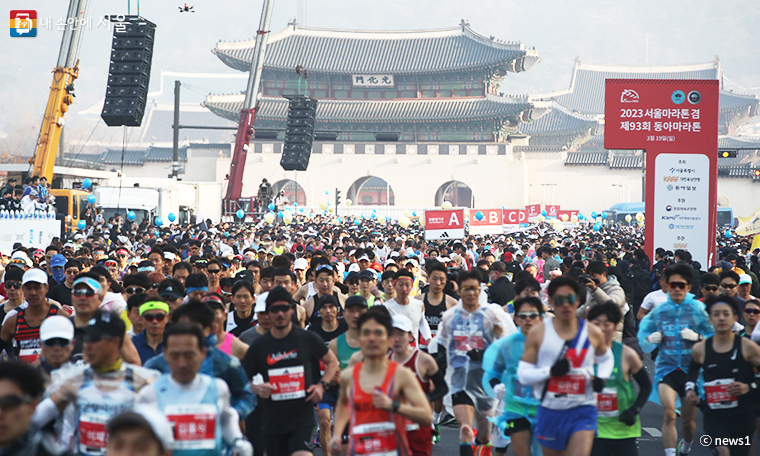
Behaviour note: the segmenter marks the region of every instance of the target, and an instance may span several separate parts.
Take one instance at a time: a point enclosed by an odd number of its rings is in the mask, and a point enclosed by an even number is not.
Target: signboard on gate
[[[469,235],[500,234],[503,232],[502,223],[503,218],[502,209],[469,209]],[[482,212],[484,217],[480,220],[477,219],[477,213]]]
[[[537,220],[538,214],[539,216],[541,211],[540,207],[540,204],[533,204],[535,205],[531,205],[525,206],[525,210],[527,213],[527,221],[530,222],[536,222]]]
[[[641,80],[611,79],[606,81],[605,94],[605,149],[642,149],[646,150],[645,221],[646,252],[653,258],[654,248],[661,247],[667,250],[684,249],[689,251],[694,259],[706,267],[715,263],[716,222],[717,218],[717,168],[719,80]]]
[[[464,209],[456,209],[452,210],[435,210],[425,211],[425,240],[452,239],[462,239],[465,237],[464,222]]]
[[[545,216],[548,218],[557,218],[559,215],[560,210],[560,206],[558,205],[547,205],[546,208],[547,215]]]

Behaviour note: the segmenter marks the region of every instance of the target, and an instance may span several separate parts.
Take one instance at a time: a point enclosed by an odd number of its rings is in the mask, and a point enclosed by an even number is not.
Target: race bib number
[[[464,331],[457,331],[453,331],[454,349],[457,355],[466,355],[470,350],[477,349],[484,350],[484,340],[482,331],[476,331],[472,333]]]
[[[305,387],[304,366],[294,366],[269,370],[269,381],[275,388],[271,395],[272,401],[281,401],[302,398],[306,398]]]
[[[353,431],[354,445],[354,454],[364,456],[397,456],[396,429],[395,423],[391,422],[380,422],[355,426]]]
[[[734,408],[738,406],[738,402],[737,398],[728,392],[728,386],[735,381],[732,379],[718,379],[704,384],[705,396],[709,408],[714,410]]]
[[[564,376],[549,378],[547,390],[550,396],[555,399],[564,399],[572,401],[585,400],[586,380],[585,375],[578,373],[573,373],[574,369]]]
[[[80,452],[88,454],[102,454],[106,447],[107,437],[106,424],[108,420],[107,417],[89,414],[81,414],[79,424],[79,434]]]
[[[29,363],[33,363],[37,361],[40,356],[41,350],[40,348],[30,348],[26,349],[19,349],[19,360],[23,362]]]
[[[217,407],[211,404],[184,404],[180,405],[170,405],[166,407],[165,414],[173,426],[174,450],[185,450],[216,449],[216,433]]]
[[[618,400],[616,388],[604,388],[602,392],[597,394],[597,399],[598,417],[618,417]]]

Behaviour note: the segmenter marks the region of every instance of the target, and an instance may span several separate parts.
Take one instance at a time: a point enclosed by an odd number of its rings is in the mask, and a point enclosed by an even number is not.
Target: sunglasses
[[[535,319],[539,317],[539,314],[534,312],[530,313],[520,313],[516,314],[516,317],[520,318],[529,319]]]
[[[687,285],[687,283],[685,282],[670,282],[669,285],[670,288],[675,289],[685,289]]]
[[[71,340],[63,338],[52,338],[41,342],[46,347],[67,347],[71,344]]]
[[[228,296],[226,297],[232,296],[232,293],[230,292],[228,292],[221,290],[221,294],[224,296]]]
[[[130,288],[126,288],[125,291],[128,294],[135,294],[144,293],[145,291],[145,289],[141,287],[128,287]]]
[[[114,339],[115,337],[108,336],[104,336],[100,334],[85,334],[83,337],[83,341],[89,343],[97,343],[104,339],[111,340],[109,339]]]
[[[7,282],[6,280],[5,285],[6,289],[15,289],[17,290],[22,288],[22,283],[20,282]]]
[[[8,395],[0,397],[0,408],[4,411],[15,409],[24,404],[28,404],[33,402],[33,399],[29,396],[20,396],[10,394],[12,395]]]
[[[577,299],[577,295],[559,295],[553,297],[553,300],[555,307],[564,306],[562,305],[566,304],[572,305],[576,303]]]
[[[276,306],[272,306],[266,311],[273,314],[284,313],[288,312],[291,308],[291,306],[285,305],[274,305]]]
[[[221,269],[207,269],[207,272],[210,274],[217,274],[221,272]]]
[[[721,288],[730,289],[728,290],[736,288],[737,285],[735,284],[722,283],[720,286]]]
[[[151,286],[152,289],[158,289],[160,285],[160,283],[152,283]]]
[[[478,292],[480,291],[480,287],[476,286],[466,286],[468,287],[463,287],[461,290],[462,292],[467,291],[473,291]]]
[[[123,254],[118,254],[117,257],[122,258],[127,258],[127,255]]]
[[[746,309],[745,307],[744,312],[745,313],[752,315],[756,315],[760,314],[760,310],[756,309]]]
[[[160,323],[161,322],[165,319],[167,315],[163,313],[159,314],[150,314],[146,313],[141,316],[148,322],[152,322],[155,321]]]
[[[72,291],[72,295],[74,296],[81,297],[91,297],[95,295],[95,291],[88,288],[87,289],[81,288],[83,289],[76,289]]]
[[[321,264],[323,265],[319,265],[316,269],[316,271],[319,271],[323,269],[327,269],[331,271],[333,270],[332,266],[325,264]]]
[[[709,286],[705,286],[704,288],[706,291],[713,292],[717,291],[719,287],[715,285],[707,285]]]

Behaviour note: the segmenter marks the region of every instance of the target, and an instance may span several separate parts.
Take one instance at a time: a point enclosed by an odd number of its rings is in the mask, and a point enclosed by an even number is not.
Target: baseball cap
[[[255,302],[254,313],[257,313],[266,312],[266,302],[269,292],[265,292],[263,293],[262,293],[257,297]]]
[[[164,413],[154,406],[146,404],[139,404],[129,410],[117,415],[109,421],[107,428],[108,434],[113,434],[122,427],[132,429],[138,427],[148,429],[159,442],[165,451],[174,448],[174,441],[172,427]]]
[[[746,284],[752,284],[752,279],[750,275],[746,274],[740,274],[740,276],[739,285]]]
[[[235,274],[234,279],[235,282],[242,281],[246,281],[252,283],[254,282],[253,274],[249,271],[247,270],[243,270]]]
[[[349,272],[357,272],[357,274],[360,270],[359,264],[353,263],[349,266],[348,271]]]
[[[327,304],[335,306],[337,308],[339,308],[339,304],[337,298],[333,295],[324,295],[317,300],[317,304],[319,308]]]
[[[353,295],[355,296],[351,296],[346,299],[345,308],[348,309],[349,307],[356,306],[360,306],[365,308],[369,308],[367,302],[365,298],[359,295]]]
[[[164,252],[163,257],[164,255],[164,259],[173,260],[175,260],[177,255],[172,252]]]
[[[98,294],[102,292],[102,287],[100,283],[96,280],[90,277],[81,277],[73,282],[72,288],[76,288],[78,285],[83,284],[94,291]]]
[[[303,258],[299,258],[295,260],[294,265],[294,270],[301,270],[306,269],[310,266],[309,265],[307,260]]]
[[[169,278],[161,281],[158,288],[158,292],[159,296],[173,300],[181,299],[185,294],[185,290],[183,284],[177,280]]]
[[[400,314],[395,314],[392,318],[393,327],[401,330],[405,332],[413,332],[413,326],[411,320],[407,316]]]
[[[289,305],[292,301],[292,296],[285,288],[281,286],[277,286],[270,290],[266,299],[266,306],[267,310],[272,306],[277,303],[285,302]]]
[[[50,261],[50,266],[53,267],[61,267],[65,266],[66,262],[67,261],[65,256],[61,254],[54,254]]]
[[[40,340],[45,341],[50,339],[59,338],[69,340],[73,340],[74,336],[74,327],[70,319],[60,315],[54,315],[45,319],[40,327]]]
[[[361,271],[358,275],[358,279],[367,278],[371,280],[375,280],[376,278],[376,272],[371,269],[367,269],[363,271]]]
[[[352,271],[348,273],[344,281],[344,282],[348,282],[355,279],[358,280],[359,278],[359,273],[355,271]]]
[[[41,269],[33,268],[25,272],[22,279],[22,286],[30,282],[34,282],[42,284],[48,284],[48,277],[46,273]]]
[[[118,314],[104,309],[98,309],[88,323],[84,328],[84,336],[96,336],[117,338],[115,337],[123,338],[125,334],[126,328],[125,324]]]
[[[369,261],[369,256],[367,254],[363,254],[356,260],[359,261]]]

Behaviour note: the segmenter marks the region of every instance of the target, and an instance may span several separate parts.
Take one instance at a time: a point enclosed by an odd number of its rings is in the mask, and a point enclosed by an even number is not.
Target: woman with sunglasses
[[[668,266],[661,275],[668,284],[669,291],[667,301],[657,306],[641,321],[638,336],[640,346],[644,352],[649,353],[659,347],[659,351],[655,364],[654,383],[659,387],[653,390],[650,400],[662,404],[664,411],[662,438],[666,453],[675,455],[678,436],[676,425],[676,399],[681,396],[681,417],[683,436],[679,450],[682,455],[690,452],[696,429],[694,420],[696,409],[694,405],[684,400],[691,356],[691,349],[695,343],[713,335],[714,331],[703,304],[695,299],[691,292],[692,268],[684,263]]]
[[[22,279],[25,272],[19,268],[10,268],[5,271],[4,280],[5,288],[7,299],[0,301],[0,319],[4,320],[6,315],[21,305],[24,301],[24,296],[22,290]]]

